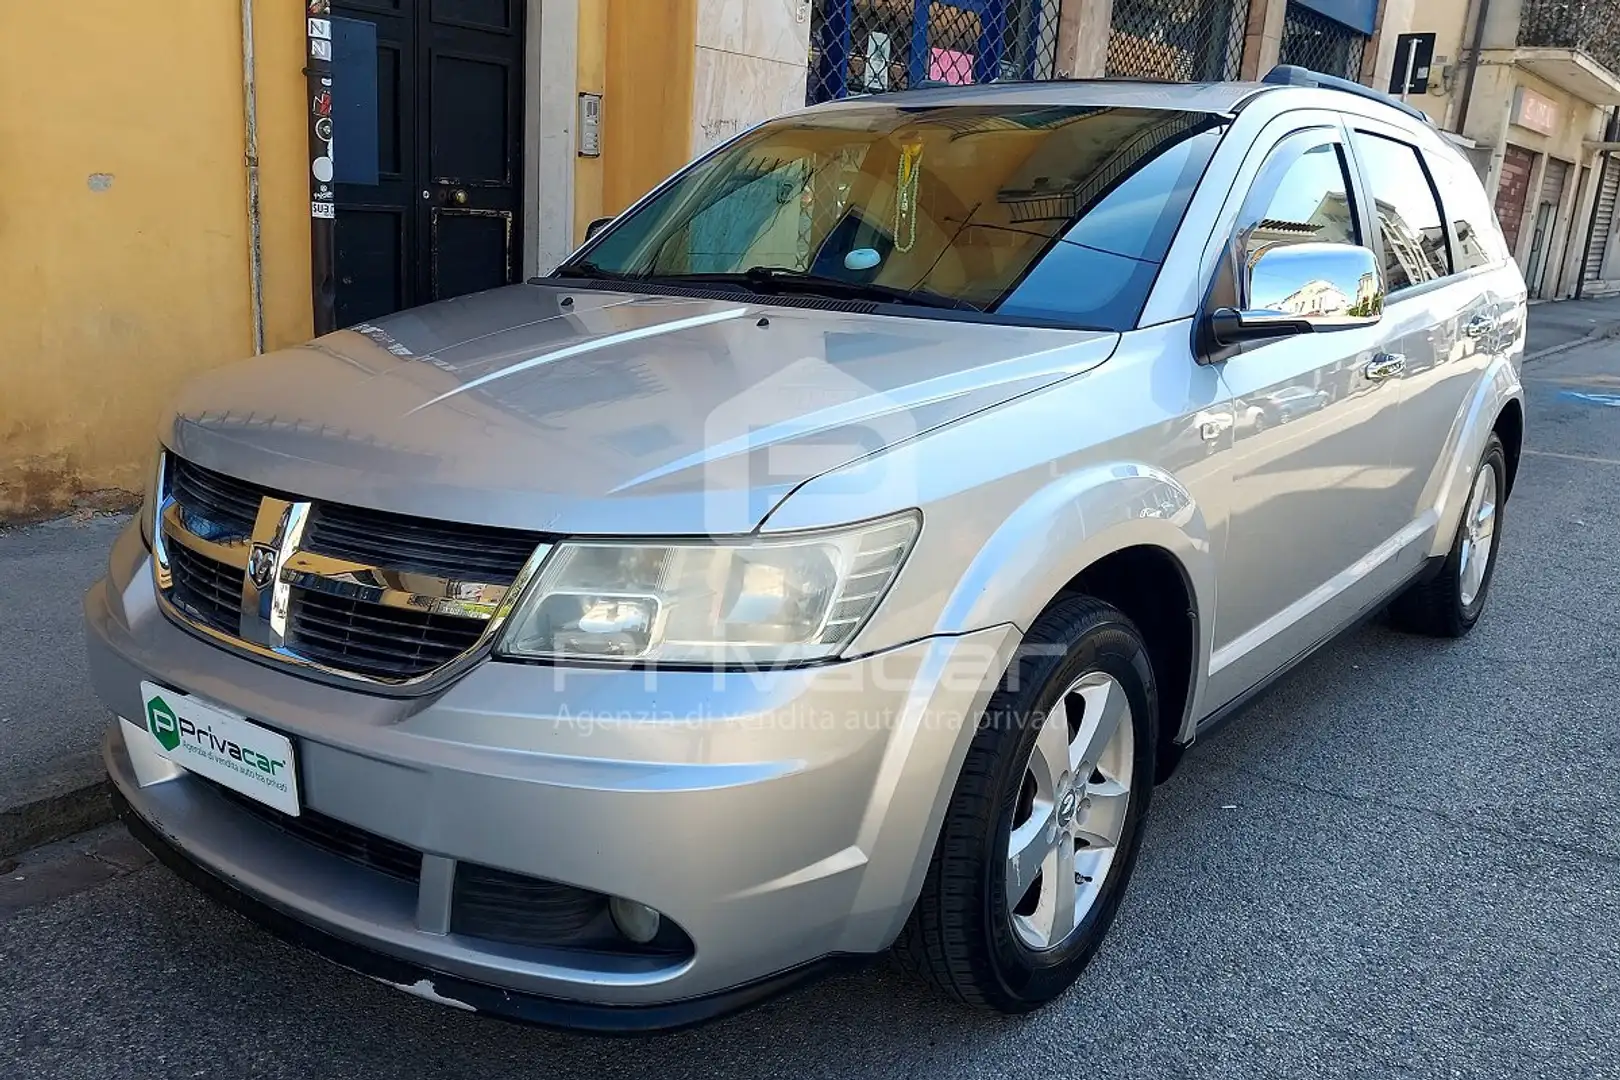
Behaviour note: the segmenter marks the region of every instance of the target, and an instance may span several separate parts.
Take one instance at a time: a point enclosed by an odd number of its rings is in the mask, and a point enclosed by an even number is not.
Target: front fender
[[[1434,507],[1438,517],[1427,553],[1432,557],[1444,557],[1451,549],[1484,447],[1502,411],[1510,402],[1517,401],[1523,410],[1524,393],[1517,366],[1508,357],[1498,357],[1486,370],[1455,420],[1423,504]]]
[[[1217,589],[1212,538],[1201,508],[1188,490],[1171,475],[1145,464],[1125,462],[1093,466],[1050,482],[1019,506],[983,545],[944,604],[939,621],[939,633],[963,633],[982,627],[1011,623],[1025,633],[1048,604],[1078,573],[1110,554],[1136,545],[1163,548],[1181,565],[1192,595],[1198,643],[1194,701],[1188,717],[1198,715],[1197,693],[1210,660],[1213,620],[1197,615],[1213,611]],[[1178,737],[1183,741],[1192,734],[1184,726]]]

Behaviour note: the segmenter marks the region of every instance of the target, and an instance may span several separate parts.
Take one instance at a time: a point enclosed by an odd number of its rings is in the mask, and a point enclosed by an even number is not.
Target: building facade
[[[178,383],[202,369],[411,306],[541,273],[567,255],[593,219],[621,211],[682,163],[761,120],[811,101],[933,82],[1102,76],[1202,79],[1253,77],[1282,61],[1383,85],[1391,78],[1397,40],[1412,24],[1414,0],[173,0],[156,18],[145,6],[93,0],[89,4],[16,6],[0,39],[0,175],[10,196],[0,207],[0,284],[8,303],[0,343],[0,521],[39,517],[86,504],[126,504],[145,484],[157,416]],[[1554,152],[1526,137],[1510,144],[1546,157]],[[1545,185],[1547,168],[1532,162],[1525,184]],[[1484,64],[1477,85],[1495,86]]]
[[[1409,44],[1419,61],[1408,86],[1409,99],[1443,129],[1457,134],[1493,197],[1498,218],[1535,299],[1552,299],[1620,290],[1620,254],[1613,243],[1616,195],[1620,188],[1620,153],[1608,153],[1606,140],[1616,140],[1615,111],[1620,104],[1620,0],[1426,0],[1412,17]]]

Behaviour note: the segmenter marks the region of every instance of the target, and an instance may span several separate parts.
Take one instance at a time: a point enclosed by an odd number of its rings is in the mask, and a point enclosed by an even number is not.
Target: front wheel
[[[1504,448],[1494,432],[1489,438],[1477,469],[1451,549],[1439,573],[1410,587],[1391,607],[1392,620],[1402,629],[1435,637],[1461,637],[1472,629],[1484,610],[1498,555],[1503,501],[1506,490],[1506,465]]]
[[[1148,653],[1138,630],[1121,611],[1090,597],[1071,597],[1057,602],[1037,620],[992,699],[969,751],[917,904],[896,948],[909,967],[964,1003],[1007,1013],[1027,1012],[1062,994],[1090,961],[1121,903],[1136,856],[1154,778],[1157,695]]]

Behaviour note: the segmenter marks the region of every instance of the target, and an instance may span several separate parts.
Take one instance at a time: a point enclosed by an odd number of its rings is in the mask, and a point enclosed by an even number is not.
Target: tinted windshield
[[[896,107],[872,105],[811,113],[766,124],[696,165],[584,250],[572,270],[676,282],[699,275],[727,275],[774,267],[771,288],[870,287],[878,301],[915,293],[1015,318],[1122,329],[1133,326],[1222,128],[1219,119],[1200,113],[1088,107]]]

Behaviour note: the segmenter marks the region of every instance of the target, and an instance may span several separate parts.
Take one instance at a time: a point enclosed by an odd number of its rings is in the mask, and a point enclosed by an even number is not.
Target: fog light
[[[638,944],[649,943],[657,936],[662,918],[657,911],[643,904],[619,897],[613,897],[610,901],[610,914],[619,931],[628,939]]]

